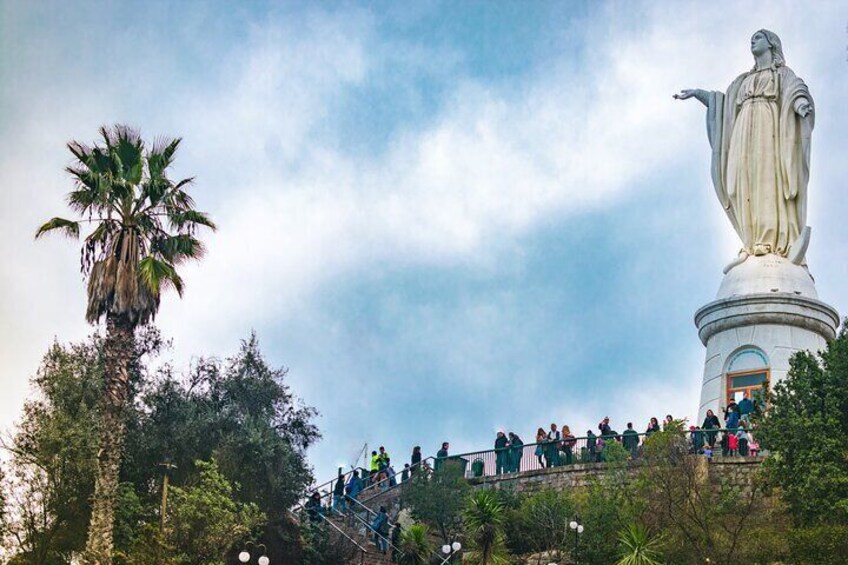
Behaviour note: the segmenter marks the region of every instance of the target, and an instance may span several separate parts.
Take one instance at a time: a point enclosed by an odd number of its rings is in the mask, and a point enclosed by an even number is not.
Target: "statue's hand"
[[[813,110],[812,105],[808,102],[802,102],[796,110],[796,113],[803,118],[807,117],[808,115],[812,114]]]
[[[684,100],[695,97],[699,101],[706,106],[708,105],[708,92],[702,89],[684,89],[678,93],[673,95],[673,99]]]

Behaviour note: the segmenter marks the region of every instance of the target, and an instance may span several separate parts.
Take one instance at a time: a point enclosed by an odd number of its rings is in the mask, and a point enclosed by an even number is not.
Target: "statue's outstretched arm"
[[[700,101],[704,106],[708,107],[709,105],[708,97],[709,95],[708,91],[701,89],[684,89],[678,93],[673,95],[673,98],[680,100],[685,100],[693,97]]]

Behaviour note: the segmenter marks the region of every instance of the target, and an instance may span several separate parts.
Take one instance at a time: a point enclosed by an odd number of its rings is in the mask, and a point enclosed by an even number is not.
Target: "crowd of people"
[[[536,460],[524,465],[526,444],[517,433],[498,431],[494,443],[494,472],[498,475],[536,468],[549,468],[581,462],[603,462],[606,447],[611,441],[620,444],[632,459],[639,457],[646,439],[656,432],[668,429],[678,429],[685,435],[690,452],[712,458],[718,449],[723,456],[757,456],[761,450],[753,435],[754,426],[751,418],[757,408],[746,392],[738,403],[731,400],[723,411],[723,423],[712,410],[707,410],[703,423],[685,428],[686,419],[676,420],[669,413],[661,425],[657,418],[652,417],[641,435],[629,421],[621,434],[612,428],[608,417],[603,418],[597,426],[597,431],[589,429],[583,439],[574,435],[568,425],[550,424],[548,431],[538,428],[532,453]],[[347,479],[341,468],[332,490],[332,498],[315,490],[304,507],[311,521],[320,521],[327,512],[344,516],[358,498],[364,490],[373,487],[387,490],[412,478],[416,472],[438,470],[451,459],[448,442],[443,442],[434,459],[432,468],[423,457],[420,445],[413,448],[409,463],[405,463],[400,473],[396,473],[389,454],[383,446],[371,453],[369,469],[354,470]],[[400,525],[390,525],[383,506],[369,524],[376,545],[383,553],[387,552],[390,529],[392,538],[399,534]],[[472,464],[472,475],[483,475],[485,463],[479,456]],[[323,497],[327,497],[327,507],[322,506]]]

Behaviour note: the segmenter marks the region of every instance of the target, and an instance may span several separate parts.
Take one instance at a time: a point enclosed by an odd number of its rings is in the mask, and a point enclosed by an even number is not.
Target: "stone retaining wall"
[[[608,470],[608,466],[603,463],[592,463],[590,464],[580,464],[523,472],[519,474],[509,474],[471,479],[471,484],[480,488],[512,488],[519,492],[529,493],[552,488],[562,490],[587,486],[593,481],[601,479]],[[701,456],[702,463],[711,483],[718,488],[731,487],[738,487],[744,491],[752,487],[754,476],[763,461],[763,457],[715,457],[710,461]],[[634,478],[641,465],[637,462],[628,464],[627,473]]]

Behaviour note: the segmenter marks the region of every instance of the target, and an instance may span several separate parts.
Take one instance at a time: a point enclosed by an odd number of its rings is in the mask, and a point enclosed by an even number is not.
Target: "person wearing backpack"
[[[374,533],[374,542],[378,549],[385,555],[388,547],[387,538],[389,531],[389,524],[387,512],[385,506],[381,506],[373,521],[372,520],[371,528]]]

